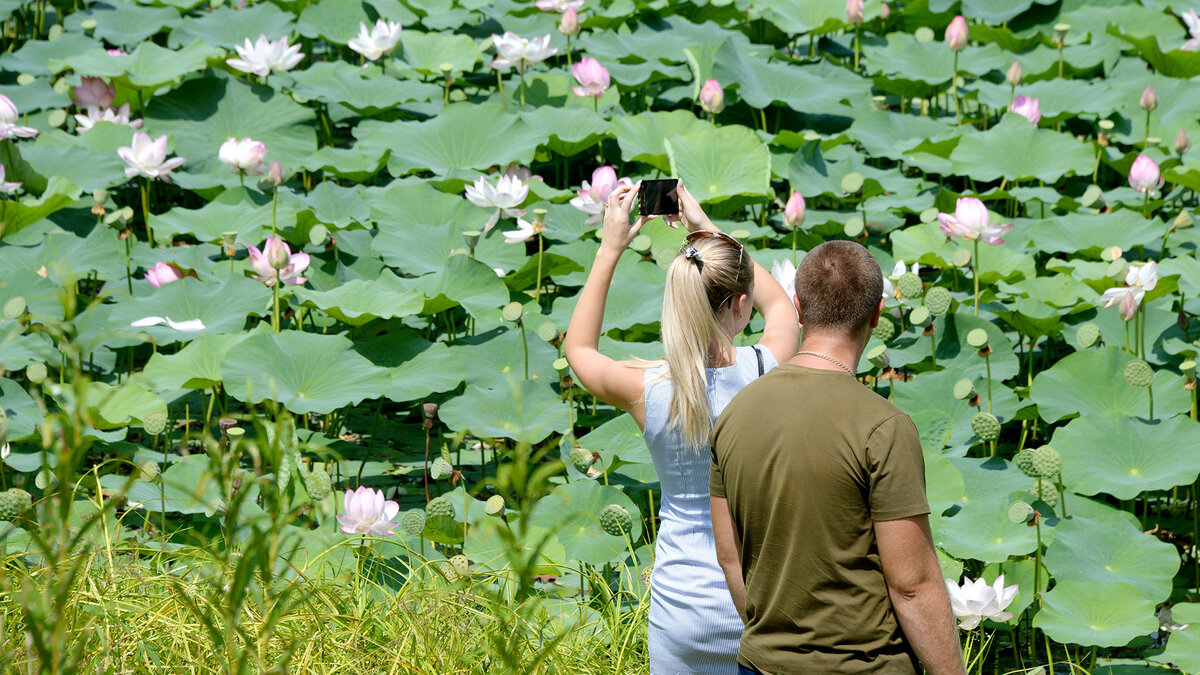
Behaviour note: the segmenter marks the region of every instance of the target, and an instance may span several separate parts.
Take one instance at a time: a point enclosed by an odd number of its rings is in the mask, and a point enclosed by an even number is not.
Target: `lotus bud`
[[[864,18],[864,13],[865,9],[863,0],[847,0],[845,8],[848,23],[852,25],[862,25]]]
[[[951,51],[962,51],[966,47],[969,34],[969,30],[965,18],[961,15],[957,15],[950,23],[945,32],[945,40]]]
[[[1194,221],[1191,215],[1186,211],[1181,211],[1174,221],[1174,227],[1177,229],[1184,229],[1194,226]]]
[[[1007,72],[1006,77],[1006,81],[1013,87],[1019,86],[1023,79],[1023,71],[1018,61],[1014,61],[1014,62]]]
[[[883,3],[881,7],[880,14],[881,20],[886,21],[890,18],[890,7],[887,3]]]
[[[716,79],[708,79],[702,87],[700,94],[700,101],[702,109],[711,114],[718,114],[724,107],[724,94],[723,89]]]
[[[1158,107],[1159,102],[1159,98],[1156,91],[1152,86],[1148,86],[1142,94],[1138,105],[1144,110],[1151,111]]]
[[[784,209],[784,220],[787,225],[794,228],[798,227],[804,223],[806,216],[806,203],[801,193],[795,190],[790,197]]]
[[[577,35],[580,31],[581,27],[579,22],[578,13],[574,7],[570,7],[563,13],[559,27],[559,31],[563,34],[569,36]]]
[[[1190,138],[1184,129],[1180,129],[1176,137],[1174,147],[1176,153],[1182,156],[1190,150],[1191,145]]]
[[[287,267],[290,262],[290,251],[287,246],[283,241],[281,237],[270,237],[264,247],[264,254],[269,265],[276,270],[281,270]]]
[[[284,181],[286,177],[281,164],[277,159],[270,162],[267,177],[267,181],[272,185],[276,187],[280,186]]]

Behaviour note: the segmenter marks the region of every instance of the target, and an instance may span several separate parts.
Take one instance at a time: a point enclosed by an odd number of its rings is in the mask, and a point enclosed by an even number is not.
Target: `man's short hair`
[[[882,273],[879,264],[866,248],[855,242],[843,240],[833,240],[821,244],[809,251],[798,266],[795,277],[795,291],[801,305],[803,326],[807,329],[822,329],[850,333],[862,328],[873,318],[883,291]]]

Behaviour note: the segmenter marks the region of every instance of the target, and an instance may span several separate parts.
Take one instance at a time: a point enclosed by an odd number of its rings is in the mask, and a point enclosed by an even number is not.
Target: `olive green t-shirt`
[[[738,660],[765,673],[915,673],[918,664],[893,612],[880,562],[872,523],[930,513],[925,494],[924,465],[918,434],[911,420],[895,406],[843,372],[783,364],[745,387],[722,412],[712,434],[711,495],[726,498],[740,542],[748,622],[742,637]]]

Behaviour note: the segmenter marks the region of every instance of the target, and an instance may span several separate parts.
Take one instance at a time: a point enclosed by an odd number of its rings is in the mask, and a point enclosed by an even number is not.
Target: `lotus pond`
[[[972,670],[1061,672],[1200,671],[1200,482],[1195,366],[1200,347],[1200,235],[1193,224],[1200,181],[1200,18],[1168,0],[916,0],[888,5],[872,0],[540,0],[210,0],[0,0],[0,307],[0,548],[0,668],[23,672],[277,672],[644,672],[645,623],[659,484],[636,425],[577,386],[562,355],[563,332],[596,251],[599,204],[619,180],[681,176],[713,218],[783,279],[805,250],[828,238],[855,238],[875,253],[887,278],[887,313],[860,366],[860,379],[911,414],[924,442],[934,534],[946,577],[1018,585],[1006,612],[962,622]],[[664,274],[683,234],[654,220],[618,265],[600,348],[613,357],[654,358]]]

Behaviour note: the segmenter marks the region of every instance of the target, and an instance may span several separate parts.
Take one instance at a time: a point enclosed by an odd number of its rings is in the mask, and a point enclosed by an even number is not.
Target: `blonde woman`
[[[777,364],[791,358],[798,348],[799,326],[792,302],[767,270],[758,265],[735,239],[719,232],[684,186],[679,184],[680,219],[690,232],[667,273],[661,327],[665,360],[652,364],[614,361],[598,351],[606,298],[618,259],[648,219],[643,216],[630,226],[630,212],[639,186],[616,188],[607,201],[600,249],[573,314],[565,342],[566,355],[578,380],[600,399],[630,413],[642,430],[661,483],[660,527],[656,543],[649,623],[650,668],[652,675],[713,673],[730,675],[738,671],[736,658],[743,624],[733,604],[715,553],[708,492],[710,457],[709,436],[713,421],[741,388]],[[735,348],[731,339],[745,329],[754,307],[763,314],[767,327],[758,345]]]

